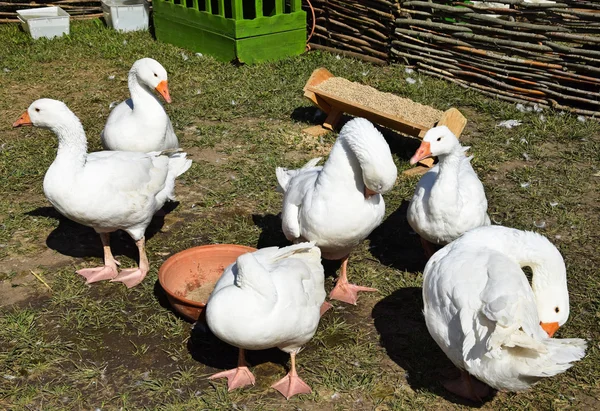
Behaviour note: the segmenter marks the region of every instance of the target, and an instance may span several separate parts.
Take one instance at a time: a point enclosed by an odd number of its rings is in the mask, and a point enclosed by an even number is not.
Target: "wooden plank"
[[[323,127],[329,130],[333,131],[341,119],[344,112],[340,110],[335,107],[333,107],[331,111],[329,113],[323,124]]]
[[[448,127],[457,138],[459,138],[463,131],[467,123],[467,119],[463,116],[461,112],[455,108],[450,108],[442,114],[442,116],[438,122],[436,126],[440,126],[444,125]]]
[[[356,103],[347,100],[326,92],[319,90],[312,86],[306,85],[305,90],[312,92],[316,95],[318,101],[318,96],[326,101],[330,106],[352,115],[366,118],[376,123],[409,135],[422,138],[429,128],[425,126],[417,124],[405,119]]]
[[[323,111],[327,113],[331,110],[330,106],[322,107],[319,102],[314,92],[310,91],[307,91],[307,87],[311,86],[315,87],[320,84],[324,81],[332,77],[334,77],[333,74],[326,69],[322,67],[321,68],[315,69],[311,75],[304,88],[303,87],[304,95],[316,105]]]
[[[435,159],[433,158],[427,158],[418,162],[417,164],[420,166],[426,167],[427,169],[431,168],[434,164]]]
[[[242,0],[233,0],[231,1],[232,11],[232,16],[234,20],[242,20],[243,18],[243,7]]]
[[[429,171],[431,167],[429,166],[425,166],[417,165],[417,166],[410,168],[406,170],[402,173],[404,176],[417,176],[422,175]]]
[[[263,17],[263,0],[255,0],[255,5],[256,17]]]

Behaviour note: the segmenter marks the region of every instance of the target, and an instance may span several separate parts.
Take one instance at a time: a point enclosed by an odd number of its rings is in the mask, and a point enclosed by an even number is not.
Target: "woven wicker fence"
[[[311,43],[312,47],[341,51],[373,61],[397,61],[416,66],[418,71],[456,83],[462,87],[474,89],[484,94],[513,102],[527,103],[569,111],[582,115],[600,117],[600,2],[581,0],[498,0],[494,2],[371,0],[358,2],[339,0],[312,0],[315,11],[315,28]]]
[[[88,0],[59,0],[55,1],[49,0],[37,0],[33,1],[19,0],[15,1],[0,1],[0,23],[8,23],[19,22],[16,12],[17,10],[37,8],[38,7],[59,6],[71,15],[71,19],[76,19],[97,18],[102,16],[101,0],[92,1]]]

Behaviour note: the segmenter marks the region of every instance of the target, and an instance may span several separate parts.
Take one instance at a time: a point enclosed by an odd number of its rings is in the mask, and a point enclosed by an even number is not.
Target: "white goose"
[[[159,151],[179,148],[179,143],[170,120],[162,105],[151,91],[157,90],[169,104],[171,100],[167,80],[167,73],[163,66],[155,60],[150,58],[143,58],[135,62],[129,72],[128,83],[131,98],[122,102],[113,109],[108,118],[101,136],[103,147],[107,150],[144,152]]]
[[[282,229],[287,239],[294,242],[301,241],[315,241],[321,250],[324,258],[334,260],[342,259],[341,271],[335,287],[330,294],[331,298],[356,305],[358,291],[378,291],[373,288],[357,286],[348,282],[346,273],[349,253],[382,222],[385,211],[385,204],[382,195],[392,189],[396,181],[397,171],[388,145],[382,135],[367,119],[355,118],[344,125],[331,151],[329,158],[322,167],[315,167],[320,159],[313,159],[299,170],[275,169],[280,191],[284,192],[282,219]]]
[[[444,245],[452,241],[465,232],[473,228],[490,224],[490,220],[487,214],[487,202],[484,189],[482,184],[470,163],[471,157],[466,157],[464,153],[468,148],[461,146],[455,135],[445,126],[438,126],[433,128],[426,133],[420,146],[410,161],[412,165],[423,159],[436,155],[440,161],[422,177],[418,183],[407,212],[407,219],[413,230],[419,234],[428,258],[433,254],[434,250],[432,244]]]
[[[276,347],[291,355],[291,369],[288,375],[271,386],[279,391],[287,398],[300,393],[311,393],[311,388],[298,377],[295,367],[295,356],[312,337],[317,329],[320,317],[320,308],[325,298],[324,275],[319,248],[312,243],[302,243],[282,248],[270,247],[240,256],[235,263],[226,268],[222,276],[217,283],[206,305],[206,321],[212,332],[220,339],[239,348],[238,368],[213,375],[209,378],[228,378],[228,390],[255,383],[255,379],[244,362],[244,349],[258,350]]]
[[[488,390],[487,386],[469,378],[469,374],[495,389],[513,391],[525,390],[538,380],[564,372],[585,355],[586,342],[582,339],[551,339],[554,332],[569,318],[569,299],[564,261],[559,251],[544,237],[538,234],[499,226],[490,226],[473,229],[434,254],[425,267],[423,285],[424,314],[427,327],[432,337],[454,364],[463,371],[460,379],[445,384],[446,388],[458,395],[475,400],[484,397]],[[531,287],[522,269],[525,265],[531,267],[533,274]]]
[[[109,279],[122,282],[128,287],[133,287],[141,282],[149,270],[149,264],[145,251],[145,231],[153,216],[164,204],[167,199],[173,198],[175,179],[191,166],[191,160],[187,160],[185,152],[166,155],[159,153],[146,153],[114,151],[103,151],[88,154],[85,132],[78,118],[60,100],[40,99],[33,102],[25,113],[14,123],[14,127],[29,125],[50,129],[58,136],[58,148],[56,158],[46,173],[44,180],[44,193],[53,206],[64,216],[81,224],[92,227],[100,235],[104,249],[104,267],[81,269],[78,273],[86,278],[88,283]],[[140,256],[139,267],[117,272],[117,263],[111,252],[109,241],[109,233],[120,229],[126,231],[136,242]]]

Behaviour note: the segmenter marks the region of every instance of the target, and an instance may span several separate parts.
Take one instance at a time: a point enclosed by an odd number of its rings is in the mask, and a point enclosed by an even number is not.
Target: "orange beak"
[[[31,121],[30,117],[27,111],[25,111],[13,124],[12,126],[15,127],[33,125]]]
[[[377,192],[370,189],[365,185],[364,190],[364,195],[365,199],[369,199],[370,197],[375,195],[378,194]]]
[[[171,103],[171,100],[169,92],[168,85],[166,80],[163,80],[157,85],[155,89],[161,94],[167,103]]]
[[[411,158],[410,160],[410,164],[413,165],[420,161],[424,159],[432,156],[432,155],[430,147],[430,143],[428,142],[423,141],[415,153]]]
[[[559,326],[558,322],[546,323],[540,322],[540,326],[544,329],[550,338],[552,338],[555,333],[559,328]]]

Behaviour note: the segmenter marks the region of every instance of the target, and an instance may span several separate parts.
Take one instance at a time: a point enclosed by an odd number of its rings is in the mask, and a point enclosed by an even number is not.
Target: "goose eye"
[[[438,142],[441,141],[442,137],[438,137],[437,140]]]
[[[37,112],[40,112],[40,109],[39,108],[35,108],[36,113]]]
[[[153,74],[155,75],[153,76],[158,77],[156,73]]]
[[[560,310],[559,307],[555,307],[555,312],[558,313],[559,313]]]

